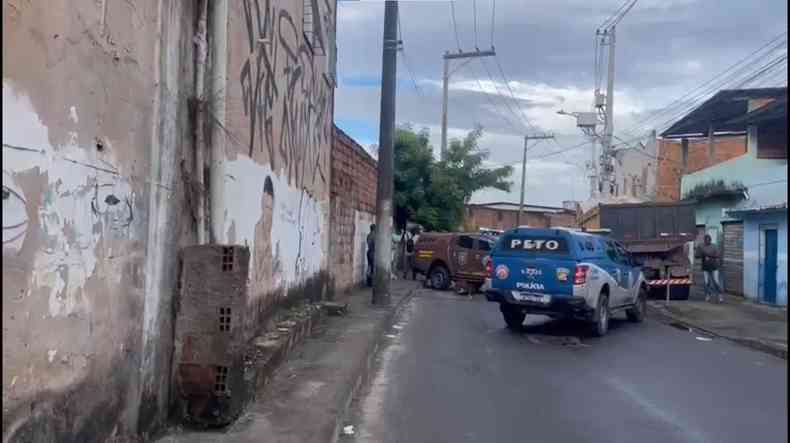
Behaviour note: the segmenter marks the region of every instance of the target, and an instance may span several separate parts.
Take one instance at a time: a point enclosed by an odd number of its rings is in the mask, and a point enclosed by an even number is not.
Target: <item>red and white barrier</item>
[[[656,286],[677,285],[688,285],[692,284],[691,279],[663,279],[659,280],[650,280],[646,283],[651,286]]]

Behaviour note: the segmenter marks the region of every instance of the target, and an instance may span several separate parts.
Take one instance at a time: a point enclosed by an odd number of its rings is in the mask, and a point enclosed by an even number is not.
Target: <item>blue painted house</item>
[[[684,117],[685,130],[706,128],[710,136],[715,130],[732,131],[745,130],[747,137],[747,152],[743,155],[683,177],[681,187],[684,198],[694,198],[698,203],[696,215],[699,232],[711,234],[724,251],[723,278],[726,289],[762,303],[787,305],[787,141],[786,88],[771,88],[759,90],[721,91],[730,99],[728,104],[710,108],[704,113],[697,112],[706,105]],[[684,130],[677,122],[675,130]]]

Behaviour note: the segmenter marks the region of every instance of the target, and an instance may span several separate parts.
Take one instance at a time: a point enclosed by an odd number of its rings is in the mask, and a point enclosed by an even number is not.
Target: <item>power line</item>
[[[687,98],[694,94],[704,90],[704,89],[735,69],[740,68],[735,72],[740,72],[746,66],[746,62],[754,56],[773,44],[779,39],[786,35],[786,32],[774,38],[770,41],[723,71],[702,84],[692,89],[680,97],[671,102],[666,106],[641,119],[631,127],[634,128],[641,126],[658,116],[672,111],[673,107],[683,102]],[[779,47],[782,43],[769,50],[768,54]]]
[[[450,0],[451,11],[451,15],[453,28],[458,50],[461,52],[461,45],[457,27],[456,17],[455,13],[454,0]]]
[[[511,97],[515,103],[517,108],[520,110],[523,117],[526,122],[527,126],[532,130],[537,132],[534,126],[532,125],[523,109],[521,107],[519,100],[517,100],[515,95],[510,85],[510,82],[504,71],[500,62],[497,56],[495,54],[494,59],[496,64],[502,77],[509,92]]]
[[[400,44],[399,51],[405,68],[415,90],[420,98],[424,100],[425,96],[423,93],[416,80],[413,72],[410,66],[410,63],[408,57],[404,48],[403,40],[403,36],[400,11],[399,9],[398,18],[398,32]]]
[[[715,86],[710,90],[689,102],[684,106],[677,108],[673,113],[666,115],[659,121],[652,125],[658,130],[664,129],[672,124],[677,120],[699,108],[718,91],[726,89],[739,89],[733,86],[737,81],[743,84],[744,78],[752,80],[762,75],[758,72],[766,66],[761,66],[738,77],[728,78],[726,82]]]
[[[770,67],[787,59],[787,54],[771,60],[765,65],[759,67],[745,74],[746,81],[743,75],[738,78],[728,79],[727,83],[719,85],[714,89],[738,89],[742,85],[763,75]],[[711,95],[707,94],[700,99],[674,113],[668,118],[660,122],[655,128],[663,128],[671,124],[679,118],[699,108]],[[736,82],[741,82],[733,88],[732,86]]]
[[[474,77],[480,89],[484,96],[491,106],[495,109],[499,109],[499,107],[492,99],[490,94],[486,90],[482,84],[480,80],[480,76],[474,71]],[[517,128],[509,118],[505,114],[500,116],[515,133],[519,133],[524,132]]]
[[[580,148],[587,145],[592,143],[588,141],[586,141],[569,147],[561,149],[562,150],[555,151],[535,157],[532,157],[532,160],[537,160],[546,158],[572,151]]]
[[[693,94],[698,94],[685,102],[693,102],[712,88],[708,87],[718,80],[723,78],[726,80],[731,77],[723,77],[727,74],[735,70],[732,74],[740,73],[743,69],[748,67],[747,61],[767,48],[771,47],[765,55],[769,54],[785,44],[786,40],[779,42],[778,41],[787,35],[787,32],[783,32],[742,59],[700,85],[690,90],[664,107],[652,113],[636,122],[624,132],[632,131],[646,126],[647,123],[659,116],[666,115],[674,109],[678,105],[682,103]],[[713,89],[718,89],[714,84]]]
[[[508,111],[515,117],[516,121],[520,123],[525,131],[529,131],[529,125],[525,123],[524,118],[517,112],[513,109],[505,96],[500,90],[498,86],[498,82],[494,80],[489,69],[481,58],[481,62],[489,79],[495,90],[497,95],[503,103]]]
[[[787,54],[783,55],[773,60],[765,65],[756,73],[752,75],[737,85],[735,89],[738,89],[769,72],[782,63],[787,61]]]

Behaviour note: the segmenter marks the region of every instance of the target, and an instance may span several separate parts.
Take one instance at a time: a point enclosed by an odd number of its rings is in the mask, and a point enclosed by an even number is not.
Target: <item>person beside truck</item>
[[[723,302],[723,293],[719,281],[719,265],[720,255],[718,247],[712,243],[712,239],[710,235],[704,235],[704,244],[698,247],[696,257],[702,259],[702,268],[704,276],[704,285],[705,301],[709,302],[712,295],[717,296],[719,304]]]

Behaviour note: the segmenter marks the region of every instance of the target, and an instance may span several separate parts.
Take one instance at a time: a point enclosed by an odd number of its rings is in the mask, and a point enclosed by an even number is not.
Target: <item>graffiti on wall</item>
[[[240,207],[229,210],[225,231],[232,229],[236,241],[253,241],[253,278],[256,292],[263,293],[301,281],[321,269],[324,209],[314,195],[329,185],[325,169],[328,164],[332,130],[332,87],[324,79],[326,56],[315,53],[311,43],[325,44],[334,24],[334,6],[326,0],[311,0],[303,5],[316,20],[311,41],[307,38],[302,17],[296,17],[302,6],[295,7],[294,3],[269,0],[242,0],[240,13],[244,28],[242,43],[244,55],[238,72],[245,127],[248,132],[244,147],[252,160],[262,155],[268,158],[268,165],[253,166],[244,161],[230,161],[226,166],[233,179],[226,182],[226,193],[236,188],[255,189],[255,211]],[[260,177],[266,177],[267,183],[261,185]]]
[[[322,146],[331,141],[331,89],[323,80],[322,65],[317,63],[312,49],[301,31],[302,23],[296,23],[288,11],[274,6],[271,0],[243,0],[243,9],[249,54],[240,71],[240,81],[245,115],[248,119],[248,148],[251,158],[256,150],[267,152],[273,170],[285,170],[289,184],[300,188],[326,182],[326,176],[322,168]],[[326,23],[331,23],[332,6],[325,3],[323,8],[319,8],[322,15],[320,20],[325,23],[322,29],[326,32]]]
[[[3,254],[17,254],[25,248],[33,253],[30,289],[44,289],[49,295],[49,315],[54,316],[65,316],[90,308],[82,290],[105,256],[99,243],[108,238],[129,239],[134,218],[134,197],[130,179],[121,175],[112,158],[89,147],[77,146],[77,133],[72,133],[69,141],[58,147],[49,145],[47,128],[42,124],[27,98],[12,91],[12,87],[3,82],[3,105],[13,116],[14,124],[7,122],[4,114],[3,155]]]

